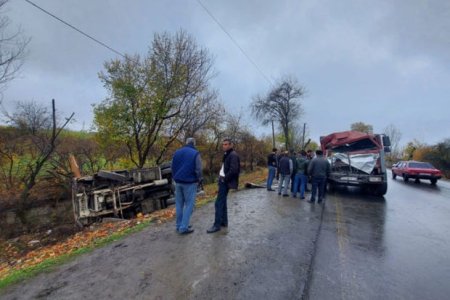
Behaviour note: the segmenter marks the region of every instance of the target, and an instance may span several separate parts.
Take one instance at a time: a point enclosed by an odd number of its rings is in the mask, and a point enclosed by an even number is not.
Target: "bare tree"
[[[205,175],[209,177],[209,181],[215,180],[217,176],[216,172],[220,166],[218,162],[222,156],[222,151],[221,145],[222,139],[226,137],[226,131],[227,115],[224,109],[223,109],[222,113],[216,115],[202,128],[198,137],[198,146],[202,145],[201,148],[202,154],[202,158],[205,162],[205,168],[206,170]]]
[[[258,95],[254,97],[251,106],[252,112],[256,119],[260,120],[263,125],[267,125],[273,120],[277,122],[283,133],[285,141],[285,146],[287,149],[291,147],[290,131],[292,127],[293,122],[301,116],[303,112],[301,102],[300,100],[303,98],[306,92],[304,87],[299,84],[293,77],[287,77],[283,79],[264,96]]]
[[[25,223],[25,211],[27,207],[31,189],[35,186],[38,178],[47,163],[56,149],[59,135],[73,117],[73,112],[70,117],[65,120],[61,126],[58,127],[55,104],[56,101],[52,100],[52,109],[51,114],[43,107],[35,102],[21,103],[17,106],[17,111],[11,115],[7,115],[10,124],[16,127],[19,133],[8,142],[20,146],[11,149],[20,149],[21,153],[27,157],[22,160],[16,158],[9,162],[16,165],[21,170],[17,172],[18,180],[20,181],[21,189],[18,206],[19,208],[19,215]],[[32,116],[29,112],[40,113],[46,112],[48,116]],[[41,118],[50,120],[52,121],[38,122],[33,121]],[[32,124],[27,124],[25,120],[32,121]],[[0,153],[5,158],[5,152]],[[40,127],[35,126],[40,123]]]
[[[225,110],[222,104],[217,101],[217,91],[212,92],[208,92],[197,99],[192,103],[192,107],[186,112],[184,118],[188,120],[187,124],[184,127],[180,136],[183,141],[188,137],[193,137],[209,124],[212,120],[216,118],[220,115],[225,115]]]
[[[241,143],[242,137],[242,133],[245,127],[242,122],[243,116],[242,112],[238,113],[240,114],[236,114],[228,113],[226,116],[226,121],[225,123],[226,127],[224,131],[224,135],[232,140],[235,146],[236,146]]]
[[[26,102],[22,102],[17,102],[15,112],[11,115],[4,109],[3,113],[7,118],[10,125],[18,129],[27,134],[36,135],[39,130],[45,129],[49,129],[52,123],[51,116],[47,108],[39,104],[34,101]]]
[[[392,161],[400,158],[401,154],[400,152],[399,145],[402,135],[398,128],[393,124],[389,124],[384,130],[384,134],[385,134],[390,137],[391,145],[391,152],[389,153],[389,157]]]
[[[183,101],[183,107],[178,116],[173,117],[170,123],[166,123],[164,128],[161,132],[163,136],[168,138],[164,138],[163,147],[159,148],[159,153],[156,160],[156,164],[160,164],[164,157],[169,146],[177,139],[185,140],[188,137],[192,137],[204,127],[209,122],[219,114],[224,112],[221,104],[217,102],[217,93],[207,90],[196,98],[189,101]]]
[[[3,9],[9,0],[0,0],[0,90],[8,82],[14,78],[22,64],[22,60],[24,57],[26,47],[30,40],[24,37],[20,28],[13,32],[8,31],[8,27],[10,23],[9,17],[5,16]]]

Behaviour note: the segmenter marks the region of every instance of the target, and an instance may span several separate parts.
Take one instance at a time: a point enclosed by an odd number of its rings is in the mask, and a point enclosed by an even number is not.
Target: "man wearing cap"
[[[193,209],[198,185],[202,179],[202,165],[199,151],[195,147],[195,138],[188,138],[186,141],[186,145],[176,151],[172,160],[172,175],[176,185],[175,195],[176,209],[176,231],[182,235],[190,234],[194,231],[189,224]]]

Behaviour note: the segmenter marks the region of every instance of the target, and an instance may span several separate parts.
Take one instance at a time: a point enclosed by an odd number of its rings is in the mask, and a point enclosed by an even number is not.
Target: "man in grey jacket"
[[[289,156],[288,157],[289,153],[287,150],[286,152],[284,152],[279,162],[279,167],[280,177],[278,191],[278,195],[282,195],[281,194],[283,190],[283,196],[285,197],[289,197],[288,192],[289,184],[292,172],[293,172],[293,163]]]
[[[316,195],[318,189],[318,203],[322,203],[324,196],[326,183],[329,176],[330,170],[330,164],[328,160],[323,157],[323,151],[317,149],[316,153],[316,157],[311,160],[308,166],[308,173],[312,178],[312,190],[311,199],[309,200],[310,204],[315,202]]]

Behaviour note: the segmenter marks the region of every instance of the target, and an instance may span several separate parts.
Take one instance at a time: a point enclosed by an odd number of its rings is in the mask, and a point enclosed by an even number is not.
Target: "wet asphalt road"
[[[328,196],[313,266],[313,270],[307,293],[309,299],[450,299],[450,183],[441,181],[435,186],[430,185],[430,181],[424,181],[419,184],[412,182],[406,183],[401,179],[389,180],[388,193],[382,198],[367,196],[363,197],[355,191],[339,191]]]
[[[49,274],[42,274],[31,280],[4,291],[3,298],[8,299],[260,299],[296,299],[301,297],[308,277],[319,228],[322,209],[318,206],[313,206],[303,201],[280,197],[263,189],[253,189],[230,194],[228,202],[229,220],[229,228],[213,234],[206,234],[206,229],[212,225],[214,209],[213,203],[196,210],[191,221],[196,232],[183,237],[175,233],[174,221],[147,228],[143,231],[81,257]]]
[[[318,204],[312,205],[298,199],[280,197],[263,189],[244,190],[229,195],[229,229],[210,235],[205,232],[213,220],[213,204],[197,209],[191,220],[196,232],[187,236],[178,236],[174,230],[174,221],[150,227],[139,233],[80,257],[50,273],[44,274],[3,291],[1,299],[263,299],[450,299],[450,182],[439,182],[435,187],[426,182],[418,184],[390,179],[388,192],[384,198],[371,197],[354,190],[341,190],[328,195],[324,208]]]

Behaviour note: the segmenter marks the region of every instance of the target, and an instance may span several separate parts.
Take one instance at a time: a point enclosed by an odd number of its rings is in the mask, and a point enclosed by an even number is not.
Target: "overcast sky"
[[[298,122],[306,122],[311,138],[318,141],[320,135],[349,129],[351,123],[360,121],[373,125],[374,131],[381,132],[388,124],[394,124],[403,134],[401,144],[416,138],[431,145],[450,137],[450,1],[402,0],[281,0],[275,1],[247,0],[201,0],[205,5],[267,76],[274,81],[287,74],[293,75],[309,91],[303,101],[304,115]],[[196,0],[137,0],[131,1],[107,0],[33,0],[39,5],[119,51],[128,54],[146,54],[154,33],[166,31],[174,33],[181,28],[193,35],[199,45],[207,48],[215,58],[216,75],[211,85],[220,91],[221,101],[230,112],[242,113],[257,135],[270,134],[270,127],[262,128],[251,118],[248,108],[253,95],[268,92],[269,84],[200,5]],[[12,109],[14,101],[35,100],[49,105],[52,98],[56,99],[58,109],[66,115],[75,112],[76,123],[72,125],[73,129],[89,128],[93,120],[92,104],[101,102],[108,94],[97,77],[105,62],[118,56],[40,11],[23,0],[10,0],[5,10],[11,21],[11,28],[21,26],[25,34],[31,38],[27,56],[18,78],[11,82],[3,93],[3,101],[7,109]]]

